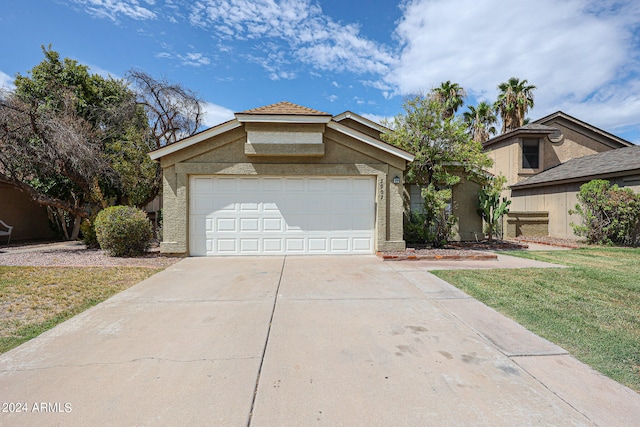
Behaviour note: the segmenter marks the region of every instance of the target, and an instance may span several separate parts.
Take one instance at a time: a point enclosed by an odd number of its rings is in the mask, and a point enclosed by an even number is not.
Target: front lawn
[[[563,347],[575,357],[608,376],[640,393],[640,250],[621,248],[587,248],[568,251],[512,252],[508,254],[570,266],[565,269],[517,269],[438,271],[433,273],[461,289],[470,295],[517,321],[528,329]]]
[[[52,327],[123,290],[143,280],[161,270],[156,269],[132,267],[86,268],[54,267],[16,267],[0,266],[0,353],[5,352],[33,338]]]

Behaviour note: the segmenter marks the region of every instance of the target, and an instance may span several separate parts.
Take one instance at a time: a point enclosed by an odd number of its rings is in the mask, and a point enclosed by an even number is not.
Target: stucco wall
[[[478,195],[481,185],[468,179],[464,175],[458,184],[454,186],[452,191],[453,207],[453,214],[459,219],[454,229],[454,240],[459,241],[475,241],[477,236],[478,240],[483,238],[483,225],[481,217],[477,214],[478,204]]]
[[[247,135],[243,128],[238,128],[161,158],[164,177],[164,213],[162,252],[188,255],[188,200],[190,175],[283,175],[352,176],[367,175],[376,177],[376,220],[375,224],[376,250],[395,250],[404,248],[403,233],[403,207],[402,184],[393,184],[394,176],[402,177],[406,162],[398,157],[328,128],[323,132],[324,156],[273,155],[265,156],[246,155]],[[270,129],[286,130],[286,126],[280,125],[272,127],[261,126],[261,129]],[[300,132],[300,125],[294,128]]]
[[[548,235],[554,237],[575,239],[579,237],[574,234],[571,223],[580,224],[580,217],[576,215],[570,215],[568,211],[575,208],[580,186],[585,182],[580,182],[527,189],[513,190],[511,200],[512,198],[511,211],[517,211],[548,212],[549,223],[548,228]],[[636,179],[619,177],[609,180],[613,184],[617,184],[621,187],[631,188],[635,193],[640,193],[640,177]]]
[[[27,195],[14,187],[6,184],[0,184],[0,219],[9,225],[14,227],[11,238],[13,240],[44,239],[54,238],[55,234],[50,229],[47,215],[46,208],[33,202]],[[2,238],[0,244],[6,242]]]

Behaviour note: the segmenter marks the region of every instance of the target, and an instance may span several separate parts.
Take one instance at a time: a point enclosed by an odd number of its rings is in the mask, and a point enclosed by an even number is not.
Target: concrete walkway
[[[374,256],[335,257],[188,258],[0,357],[0,396],[7,405],[0,409],[0,425],[210,425],[221,426],[384,425],[637,425],[640,415],[640,396],[578,362],[559,347],[540,338],[427,272],[430,262],[382,262]],[[495,261],[505,267],[517,262],[509,257]],[[527,260],[528,266],[551,266]]]

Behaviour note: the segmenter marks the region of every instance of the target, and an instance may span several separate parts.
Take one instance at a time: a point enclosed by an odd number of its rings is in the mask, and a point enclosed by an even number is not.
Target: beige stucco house
[[[581,184],[595,178],[633,176],[633,166],[629,170],[621,166],[614,157],[593,155],[635,146],[631,143],[562,112],[556,112],[517,129],[494,138],[484,143],[484,147],[494,163],[490,171],[493,175],[503,174],[507,179],[507,188],[503,195],[511,199],[510,213],[506,217],[503,225],[506,237],[529,236],[547,236],[575,238],[570,222],[579,220],[566,213],[577,203],[576,194]],[[573,160],[589,156],[588,161],[577,163]],[[628,150],[629,155],[639,156],[639,150]],[[562,172],[557,177],[551,170]],[[610,161],[610,168],[602,169]],[[592,170],[585,174],[584,168]]]
[[[543,212],[548,215],[548,230],[543,228],[539,231],[545,235],[566,238],[576,238],[571,223],[580,224],[579,215],[570,215],[569,210],[574,208],[578,202],[577,197],[581,185],[594,179],[603,179],[619,186],[630,188],[636,193],[640,192],[640,147],[636,145],[576,158],[546,170],[536,175],[511,186],[512,207],[515,213],[509,218],[508,229],[509,235],[530,234],[535,230],[522,229],[531,219],[525,215],[529,213]],[[518,218],[517,212],[525,213],[524,218]]]
[[[306,254],[368,254],[376,251],[404,249],[403,232],[403,174],[413,155],[383,142],[379,137],[385,128],[349,111],[336,116],[287,102],[282,102],[235,114],[234,119],[152,152],[150,157],[160,161],[163,172],[163,253],[185,255]]]

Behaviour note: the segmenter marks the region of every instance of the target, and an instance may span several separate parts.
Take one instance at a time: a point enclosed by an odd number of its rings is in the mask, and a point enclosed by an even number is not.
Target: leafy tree
[[[447,119],[453,117],[457,110],[464,105],[464,99],[466,96],[465,90],[457,83],[453,83],[450,81],[442,82],[439,87],[434,88],[433,92],[432,92],[439,102],[444,105],[443,118]]]
[[[500,197],[507,179],[502,175],[493,178],[478,191],[479,202],[478,213],[482,218],[485,224],[490,246],[492,244],[494,234],[498,229],[502,216],[508,213],[511,201],[504,197],[500,201]]]
[[[459,117],[445,118],[445,112],[448,108],[434,90],[426,95],[418,95],[405,99],[403,106],[405,112],[395,117],[389,125],[393,130],[383,135],[384,141],[415,154],[415,160],[410,164],[406,174],[408,182],[420,185],[422,196],[426,201],[424,215],[424,228],[429,231],[431,243],[435,246],[442,246],[449,238],[453,219],[450,212],[451,188],[461,180],[457,172],[462,169],[473,173],[490,166],[491,161],[483,152],[481,144],[472,140],[466,131],[466,126]]]
[[[640,194],[635,194],[630,188],[620,188],[616,185],[611,186],[608,180],[593,180],[582,185],[577,196],[579,202],[574,209],[569,211],[570,214],[579,214],[583,223],[578,225],[571,223],[575,233],[580,236],[585,236],[589,243],[630,246],[640,245]]]
[[[494,125],[498,122],[493,107],[487,102],[484,101],[479,103],[476,107],[469,105],[467,111],[463,113],[463,118],[474,141],[482,143],[488,140],[491,136],[496,134],[496,129]]]
[[[175,112],[180,103],[168,105],[170,96],[157,99],[155,111],[149,108],[143,96],[133,91],[126,81],[89,73],[88,67],[67,58],[61,59],[59,54],[50,48],[43,48],[44,60],[30,70],[26,76],[18,74],[15,80],[16,90],[0,94],[0,181],[14,185],[38,203],[48,207],[50,217],[66,239],[77,239],[82,218],[92,218],[100,209],[114,204],[145,205],[157,195],[160,187],[160,167],[147,156],[150,150],[196,131],[192,123],[178,120],[179,115]],[[161,120],[155,115],[169,114],[171,130],[151,126]],[[182,115],[190,118],[190,112]]]
[[[526,115],[529,109],[534,107],[534,97],[533,92],[537,87],[533,85],[529,85],[526,79],[521,80],[512,76],[509,80],[498,85],[499,92],[498,99],[494,105],[497,113],[501,116],[502,122],[502,133],[508,132],[524,125]]]

